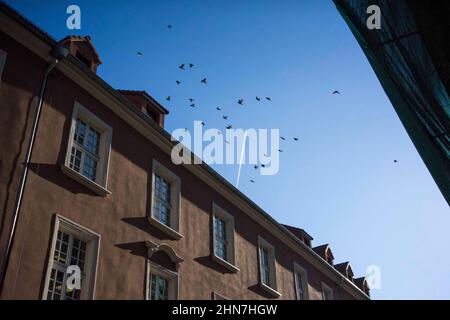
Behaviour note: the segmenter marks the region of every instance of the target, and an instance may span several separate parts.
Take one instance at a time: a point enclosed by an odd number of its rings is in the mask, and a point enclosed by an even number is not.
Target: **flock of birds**
[[[178,70],[179,69],[183,71],[194,68],[196,66],[192,63],[183,63],[178,66]],[[260,102],[264,99],[269,102],[271,102],[272,98],[268,96],[263,97],[255,96],[255,101]],[[196,108],[195,98],[188,98],[190,108]],[[239,98],[236,102],[239,106],[244,106],[245,102],[244,98]],[[264,168],[267,166],[264,164],[257,164],[252,167],[256,170],[260,168]],[[206,85],[209,83],[207,77],[203,77],[200,81],[201,84]],[[229,120],[229,116],[223,113],[222,118],[223,120],[227,121]],[[330,94],[335,95],[341,95],[340,91],[335,90]],[[232,129],[234,125],[227,123],[226,129]],[[296,137],[292,137],[292,141],[298,142],[300,138]],[[166,101],[170,102],[172,98],[170,95],[166,97]],[[178,86],[183,83],[179,80],[174,81]],[[287,138],[283,136],[280,136],[280,140],[287,141]],[[144,56],[143,52],[138,51],[137,54],[139,56]],[[220,112],[222,111],[222,107],[216,107],[216,110]],[[256,183],[257,182],[253,179],[248,180],[252,183]],[[168,29],[172,29],[172,25],[168,24],[167,27]],[[205,122],[203,121],[200,123],[205,127]],[[281,149],[279,149],[278,152],[285,152]],[[221,132],[219,129],[218,133],[220,136]],[[394,164],[398,162],[397,160],[394,160]],[[229,144],[229,141],[225,140],[226,143]],[[189,129],[184,128],[186,132]]]

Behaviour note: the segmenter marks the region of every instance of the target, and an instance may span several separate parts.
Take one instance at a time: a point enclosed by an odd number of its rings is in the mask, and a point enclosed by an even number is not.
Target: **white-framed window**
[[[212,259],[233,272],[237,272],[240,270],[236,267],[235,258],[234,231],[234,217],[229,213],[213,202],[212,227]]]
[[[296,298],[298,300],[309,300],[308,282],[307,271],[299,265],[298,264],[294,262],[294,282],[295,286]]]
[[[181,201],[181,197],[180,193],[181,187],[181,179],[167,168],[154,159],[152,166],[152,181],[151,196],[152,202],[151,211],[149,219],[150,223],[177,240],[183,237],[179,232],[179,224]]]
[[[107,185],[108,167],[112,136],[112,128],[105,123],[76,101],[75,103],[71,121],[71,129],[64,167],[64,172],[92,190],[102,195],[108,195]]]
[[[271,244],[261,237],[258,237],[258,254],[259,258],[260,278],[260,286],[274,297],[278,297],[282,295],[277,291],[277,289],[275,250]]]
[[[329,286],[322,282],[322,300],[334,300],[334,294],[333,289],[329,287]]]
[[[170,270],[165,269],[159,265],[149,262],[148,291],[147,300],[174,300],[178,298],[178,274]]]
[[[56,215],[55,225],[51,249],[50,259],[47,270],[43,295],[43,299],[52,300],[70,300],[93,299],[94,293],[96,271],[100,237],[99,235],[61,216]],[[78,266],[81,272],[81,287],[72,289],[67,286],[68,277],[73,274],[68,272],[69,266]]]
[[[0,80],[1,82],[2,75],[4,68],[4,67],[6,63],[7,54],[4,50],[0,49]]]
[[[146,289],[146,300],[174,300],[178,299],[178,288],[179,284],[178,279],[178,272],[180,265],[183,260],[182,258],[178,256],[174,250],[166,244],[158,244],[150,241],[146,241],[147,253],[147,266]]]

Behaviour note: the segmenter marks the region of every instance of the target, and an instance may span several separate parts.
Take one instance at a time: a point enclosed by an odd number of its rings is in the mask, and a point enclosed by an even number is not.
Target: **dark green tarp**
[[[450,101],[449,96],[450,88],[446,88],[441,80],[443,72],[437,69],[423,39],[431,35],[417,25],[414,15],[414,10],[420,9],[421,3],[414,2],[414,8],[407,0],[333,0],[336,6],[359,43],[411,139],[441,191],[447,201],[450,205],[450,138],[449,134],[450,114]],[[366,11],[370,5],[376,5],[380,8],[381,16],[381,29],[368,29],[367,21],[371,14]],[[446,61],[441,60],[439,65],[449,65],[450,56],[443,54],[444,50],[440,47],[434,46],[433,51],[440,50],[435,56],[444,57]],[[449,10],[449,3],[442,2],[442,10]],[[450,17],[450,13],[441,15],[448,20],[441,25],[446,26]],[[436,28],[435,32],[446,32],[450,34],[450,30]]]

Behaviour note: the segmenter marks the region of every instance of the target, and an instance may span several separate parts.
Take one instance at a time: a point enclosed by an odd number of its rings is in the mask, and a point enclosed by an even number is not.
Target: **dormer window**
[[[131,90],[116,90],[123,95],[133,104],[144,114],[153,120],[158,125],[163,128],[164,126],[165,115],[166,115],[170,112],[167,110],[155,100],[147,93],[145,91]]]
[[[350,265],[349,262],[343,262],[345,263],[340,263],[335,265],[336,270],[337,270],[349,280],[353,282],[354,282],[354,274]]]
[[[80,52],[77,51],[75,55],[78,60],[79,60],[89,68],[90,68],[91,64],[91,61],[80,53]]]
[[[79,36],[71,35],[73,36],[68,36],[61,40],[61,44],[68,49],[71,55],[75,57],[94,73],[97,71],[98,66],[102,63],[93,45],[89,36]]]
[[[332,252],[328,244],[323,244],[325,245],[318,246],[313,248],[314,253],[315,252],[323,259],[329,264],[333,266],[334,262],[334,257]]]

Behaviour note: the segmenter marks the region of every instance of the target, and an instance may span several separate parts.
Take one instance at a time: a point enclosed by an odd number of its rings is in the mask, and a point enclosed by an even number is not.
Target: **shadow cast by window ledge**
[[[234,274],[235,272],[230,271],[230,270],[216,262],[212,259],[210,255],[206,256],[205,256],[194,258],[194,262],[195,261],[200,264],[211,269],[213,269],[218,272],[224,274]]]
[[[130,254],[141,257],[146,258],[147,258],[147,249],[144,241],[137,241],[139,242],[122,243],[113,245],[116,247],[126,251],[129,251]]]
[[[122,218],[121,220],[126,223],[143,231],[159,239],[160,240],[173,240],[173,238],[154,226],[150,224],[147,217],[130,217],[126,218]]]
[[[261,296],[262,296],[267,299],[276,299],[275,297],[271,295],[263,289],[261,287],[259,284],[255,284],[255,285],[248,287],[248,291],[249,290]]]
[[[84,194],[96,197],[102,197],[100,195],[74,180],[63,173],[59,164],[32,163],[31,162],[29,169],[34,173],[40,177],[50,182],[75,194]]]

